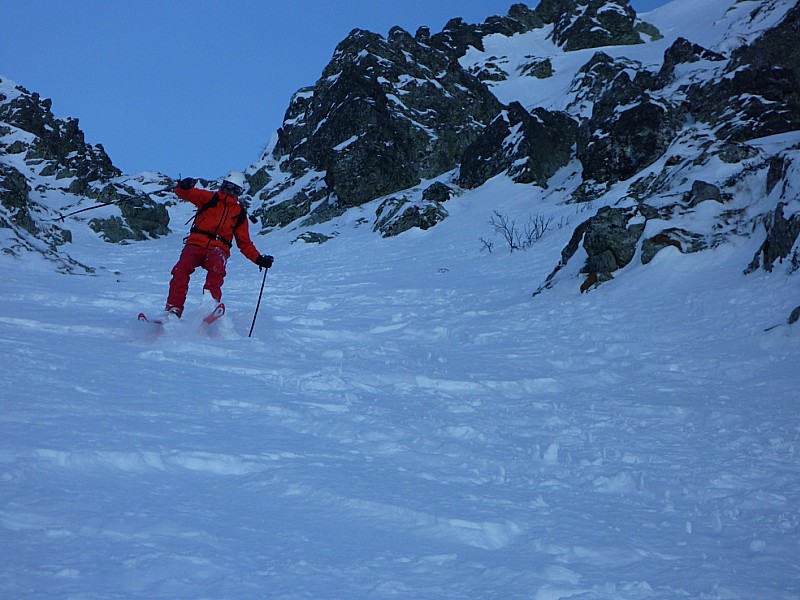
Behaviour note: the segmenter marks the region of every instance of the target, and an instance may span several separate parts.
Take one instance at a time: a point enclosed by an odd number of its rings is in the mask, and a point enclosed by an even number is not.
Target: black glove
[[[188,177],[180,180],[178,187],[184,190],[188,190],[193,188],[197,184],[197,179]]]
[[[273,256],[267,255],[262,255],[254,262],[262,269],[269,269],[273,264],[274,260]]]

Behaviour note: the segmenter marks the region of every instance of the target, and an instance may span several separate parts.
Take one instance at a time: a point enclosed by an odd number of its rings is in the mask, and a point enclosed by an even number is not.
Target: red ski
[[[138,320],[143,322],[152,324],[162,326],[164,325],[164,321],[160,319],[156,319],[152,320],[147,317],[143,312],[140,312],[138,316]]]
[[[225,306],[222,302],[215,306],[215,307],[211,313],[204,317],[201,323],[201,328],[211,325],[225,314]],[[158,318],[152,319],[142,312],[138,314],[138,320],[153,326],[158,334],[163,333],[166,322],[166,318]]]
[[[209,315],[202,320],[205,325],[209,325],[217,320],[225,314],[225,306],[223,303],[219,303]]]

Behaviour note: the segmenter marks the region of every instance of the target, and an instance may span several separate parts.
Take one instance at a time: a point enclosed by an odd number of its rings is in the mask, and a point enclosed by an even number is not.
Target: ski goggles
[[[244,189],[230,182],[225,181],[221,186],[220,190],[224,193],[231,195],[238,196],[242,195],[244,193]]]

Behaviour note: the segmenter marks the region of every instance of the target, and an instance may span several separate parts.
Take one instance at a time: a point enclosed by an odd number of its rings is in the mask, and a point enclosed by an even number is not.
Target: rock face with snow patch
[[[586,291],[597,285],[613,278],[613,273],[629,264],[633,259],[636,253],[637,244],[645,228],[644,222],[638,209],[622,209],[603,207],[594,216],[584,222],[576,228],[569,243],[562,252],[561,260],[553,272],[549,275],[544,284],[534,295],[551,286],[556,275],[574,256],[582,245],[586,255],[585,261],[579,272],[587,276],[581,285],[581,291]]]
[[[424,230],[429,229],[449,215],[440,202],[430,201],[424,201],[420,203],[412,203],[408,198],[390,198],[381,203],[376,212],[376,220],[373,229],[381,232],[383,237],[392,237],[413,228],[418,228]]]
[[[547,188],[547,182],[558,169],[566,165],[572,157],[572,148],[578,129],[578,123],[568,114],[537,108],[530,113],[518,102],[512,102],[506,110],[493,120],[477,140],[467,148],[462,161],[458,183],[465,188],[478,187],[494,176],[505,172],[517,183],[533,183]]]
[[[590,111],[588,117],[583,120],[577,142],[577,156],[583,165],[584,179],[606,184],[613,183],[630,177],[659,158],[672,141],[685,119],[682,109],[663,97],[655,97],[653,74],[643,69],[640,63],[622,58],[614,59],[603,52],[598,52],[580,69],[572,87],[575,97],[572,106],[577,110]]]
[[[699,118],[712,123],[718,123],[716,130],[718,136],[726,140],[739,141],[783,133],[800,129],[800,51],[797,46],[800,35],[800,7],[795,6],[780,25],[762,35],[751,44],[741,47],[734,52],[728,65],[720,76],[707,83],[694,85],[688,91],[689,108]]]
[[[399,28],[393,28],[387,39],[367,31],[355,30],[337,47],[332,60],[313,89],[296,95],[288,111],[273,154],[281,159],[282,167],[299,177],[310,171],[324,172],[324,192],[335,197],[337,204],[344,207],[358,206],[375,198],[414,186],[424,179],[434,177],[455,167],[467,146],[474,141],[482,129],[500,110],[500,104],[485,86],[458,66],[450,55],[418,40]]]
[[[553,40],[566,51],[617,45],[626,45],[643,43],[635,27],[636,14],[627,1],[587,0],[542,0],[537,8],[537,12],[547,24],[553,24]]]
[[[121,215],[104,218],[92,218],[89,222],[90,227],[110,242],[117,243],[128,240],[141,241],[166,235],[170,232],[168,227],[169,215],[164,205],[154,201],[146,194],[129,185],[117,184],[109,184],[91,196],[101,203],[113,202],[118,204]]]
[[[509,36],[544,27],[545,23],[538,8],[533,10],[524,4],[519,3],[511,6],[506,17],[496,16],[489,17],[485,23],[479,24],[467,24],[460,18],[451,19],[445,26],[441,33],[430,36],[429,30],[424,28],[417,32],[417,39],[428,42],[433,46],[458,59],[465,54],[469,48],[473,47],[482,51],[484,49],[483,40],[486,36],[494,34]]]
[[[749,273],[761,268],[768,271],[772,271],[776,262],[782,262],[790,256],[800,234],[800,215],[796,214],[787,217],[785,213],[786,207],[785,203],[780,203],[765,220],[766,238],[745,272]],[[793,253],[791,262],[796,263],[800,257],[797,253]],[[800,268],[800,264],[794,264],[794,268]]]
[[[574,135],[571,118],[543,111],[532,115],[517,105],[511,110],[513,122],[495,121],[504,107],[481,80],[457,62],[469,48],[483,49],[483,37],[493,34],[512,35],[545,26],[540,15],[523,4],[514,4],[506,17],[493,17],[479,25],[470,25],[457,18],[450,21],[441,32],[432,36],[427,28],[420,28],[414,36],[395,26],[386,37],[356,29],[339,45],[317,84],[294,94],[275,144],[250,171],[262,181],[257,198],[265,207],[255,210],[266,227],[281,227],[300,219],[305,226],[335,218],[348,208],[402,191],[459,168],[464,186],[471,187],[508,169],[519,181],[543,183],[566,160]],[[436,222],[447,213],[439,207],[424,206],[421,210]],[[512,143],[517,125],[524,127],[513,152],[502,141]],[[377,216],[374,229],[386,232],[386,224]],[[485,154],[492,154],[490,167],[480,164]],[[405,221],[431,224],[429,217]],[[490,133],[484,132],[492,121],[496,124]],[[537,154],[535,147],[541,142],[547,142]],[[547,130],[549,125],[558,125],[558,131]],[[419,205],[420,187],[414,200]]]
[[[0,231],[0,244],[5,253],[16,255],[26,252],[38,252],[57,263],[59,269],[66,271],[91,269],[74,261],[61,249],[72,240],[72,233],[59,224],[58,217],[88,200],[98,203],[132,200],[120,205],[120,215],[93,219],[89,226],[109,241],[140,240],[167,234],[169,218],[165,208],[147,195],[111,181],[122,174],[112,163],[102,146],[87,144],[76,118],[58,119],[52,114],[51,101],[0,78]]]
[[[439,34],[421,27],[414,36],[396,27],[385,37],[356,29],[340,44],[318,83],[295,94],[274,144],[249,171],[255,210],[265,227],[314,227],[336,219],[349,209],[373,202],[371,229],[387,238],[414,228],[429,229],[448,216],[448,201],[500,175],[538,190],[553,190],[553,177],[567,166],[579,176],[563,188],[563,200],[587,206],[600,203],[595,215],[579,225],[544,288],[554,284],[581,247],[586,257],[578,268],[584,292],[610,279],[627,264],[649,264],[666,247],[688,254],[716,247],[734,235],[753,235],[757,223],[771,223],[771,236],[787,229],[761,212],[753,219],[736,199],[737,189],[766,172],[775,201],[787,205],[784,220],[792,222],[795,202],[785,174],[796,167],[795,158],[764,157],[750,139],[798,129],[797,8],[791,9],[760,35],[742,34],[745,43],[709,47],[680,36],[665,50],[662,62],[653,68],[616,50],[602,51],[606,45],[643,47],[642,31],[653,41],[661,36],[657,29],[640,21],[627,1],[543,0],[533,9],[518,3],[506,15],[475,25],[453,18]],[[557,105],[499,99],[495,91],[510,83],[551,85],[560,71],[559,53],[586,57]],[[738,31],[757,31],[759,22],[781,12],[781,2],[764,0],[759,11],[733,7],[725,16]],[[717,161],[732,166],[721,179],[687,175]],[[756,264],[768,266],[773,249],[787,246],[784,237],[770,241]],[[514,46],[517,58],[492,49],[527,39],[539,39],[529,47]],[[715,218],[700,225],[691,221],[693,211],[715,212]]]
[[[441,32],[433,35],[423,26],[413,35],[395,26],[386,37],[356,29],[339,45],[317,84],[295,93],[274,145],[251,170],[260,207],[256,211],[265,227],[282,227],[301,219],[304,226],[336,218],[346,209],[407,189],[458,168],[458,184],[469,189],[496,175],[506,172],[518,182],[544,185],[554,172],[569,161],[578,126],[571,116],[540,108],[530,111],[515,102],[505,109],[484,83],[509,76],[500,66],[488,62],[478,70],[464,69],[458,62],[470,48],[482,51],[487,35],[511,36],[552,25],[554,40],[567,50],[616,44],[642,43],[634,28],[635,13],[625,1],[611,3],[581,0],[544,1],[534,9],[520,3],[512,5],[506,16],[495,16],[476,26],[454,17]],[[551,62],[533,56],[523,69],[527,76],[545,78],[553,74]]]
[[[569,110],[582,116],[575,154],[582,166],[583,180],[572,193],[573,201],[592,201],[606,197],[613,184],[630,179],[627,198],[611,198],[621,208],[601,207],[596,216],[582,223],[575,231],[558,264],[539,290],[549,287],[582,245],[588,257],[578,271],[587,276],[580,287],[584,291],[613,278],[615,272],[635,260],[647,265],[659,251],[670,246],[685,254],[719,246],[732,236],[748,236],[765,229],[765,240],[747,270],[772,269],[776,263],[787,263],[792,271],[800,268],[797,246],[798,230],[797,151],[783,150],[771,155],[751,144],[757,139],[800,130],[797,34],[799,8],[795,6],[775,25],[726,55],[679,37],[666,51],[659,71],[647,70],[635,61],[599,52],[581,68],[573,81]],[[764,185],[763,205],[775,207],[747,219],[747,210],[736,197],[746,186]],[[737,23],[744,31],[783,8],[781,2],[764,2],[761,9],[740,15]],[[687,178],[686,173],[714,164],[731,165],[723,169],[730,174],[718,181]],[[688,215],[700,210],[717,214],[712,223],[693,224]],[[648,169],[650,174],[635,178]],[[689,153],[684,157],[678,147]]]
[[[3,153],[16,155],[31,166],[38,167],[40,174],[55,176],[59,179],[70,179],[70,192],[81,193],[86,190],[90,182],[107,180],[121,174],[113,165],[101,145],[91,145],[86,143],[77,119],[56,119],[51,111],[52,102],[22,88],[10,86],[10,82],[4,82],[3,91],[0,91],[0,123],[4,125]],[[14,131],[23,134],[14,136]]]

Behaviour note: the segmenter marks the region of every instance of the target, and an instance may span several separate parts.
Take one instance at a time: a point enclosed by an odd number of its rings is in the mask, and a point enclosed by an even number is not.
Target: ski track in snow
[[[757,279],[730,273],[713,284],[702,279],[726,251],[686,257],[666,251],[624,284],[581,295],[567,285],[530,300],[533,254],[463,259],[420,233],[417,240],[387,242],[387,252],[354,263],[346,241],[317,250],[288,248],[271,273],[254,339],[246,337],[258,280],[242,261],[232,266],[225,294],[231,312],[205,334],[196,326],[201,312],[196,294],[184,320],[154,339],[134,315],[162,303],[175,242],[152,242],[135,250],[103,247],[111,264],[130,263],[119,276],[69,277],[13,267],[14,284],[1,293],[0,330],[4,359],[0,459],[0,589],[6,597],[423,598],[798,598],[798,476],[797,335],[786,328],[763,334],[764,321],[786,312],[762,297]]]

